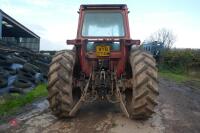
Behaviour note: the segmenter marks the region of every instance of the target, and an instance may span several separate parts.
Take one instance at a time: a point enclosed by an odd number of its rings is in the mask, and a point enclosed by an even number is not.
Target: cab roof
[[[80,8],[85,9],[123,9],[127,8],[127,5],[125,4],[86,4],[88,5],[84,4],[80,6]]]

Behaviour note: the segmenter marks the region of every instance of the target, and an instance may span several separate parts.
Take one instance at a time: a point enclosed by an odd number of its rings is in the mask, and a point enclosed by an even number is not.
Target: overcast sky
[[[74,39],[76,36],[78,17],[77,11],[78,11],[80,4],[127,4],[130,12],[129,15],[129,20],[131,31],[131,35],[132,39],[139,39],[142,41],[147,38],[153,33],[159,29],[166,28],[172,30],[177,37],[177,40],[174,47],[181,48],[200,48],[199,40],[200,36],[200,0],[0,0],[0,8],[9,15],[24,25],[28,28],[33,31],[41,37],[41,50],[59,50],[69,48],[66,44],[66,39]]]

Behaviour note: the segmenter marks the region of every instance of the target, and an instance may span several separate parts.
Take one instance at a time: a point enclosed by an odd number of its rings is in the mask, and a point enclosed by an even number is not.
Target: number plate
[[[110,46],[104,46],[100,45],[102,46],[96,46],[96,56],[109,56],[110,52]]]

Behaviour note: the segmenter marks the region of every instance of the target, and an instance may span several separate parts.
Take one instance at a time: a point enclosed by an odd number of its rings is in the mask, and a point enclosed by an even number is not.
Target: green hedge
[[[187,73],[191,70],[195,69],[195,71],[200,71],[200,50],[190,49],[171,49],[173,50],[165,51],[162,56],[162,60],[159,65],[160,69],[163,70],[168,70],[179,73]]]

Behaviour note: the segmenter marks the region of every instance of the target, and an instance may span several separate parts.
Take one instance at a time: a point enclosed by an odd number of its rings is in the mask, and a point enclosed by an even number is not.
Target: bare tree
[[[147,39],[147,42],[153,42],[155,41],[163,43],[165,48],[168,49],[170,49],[172,47],[176,40],[176,36],[174,35],[172,31],[164,28],[161,29],[154,33],[148,38],[150,39]]]

